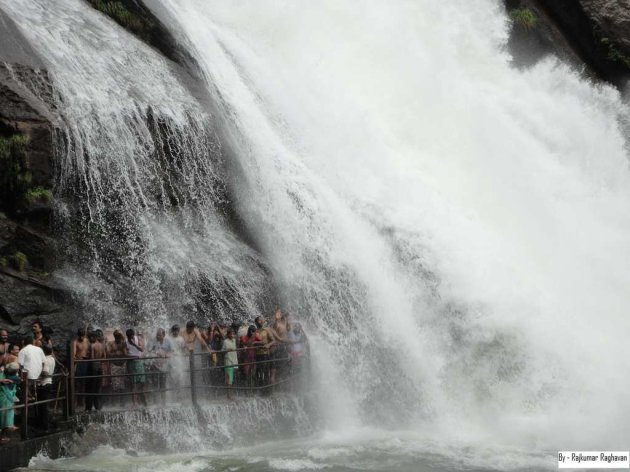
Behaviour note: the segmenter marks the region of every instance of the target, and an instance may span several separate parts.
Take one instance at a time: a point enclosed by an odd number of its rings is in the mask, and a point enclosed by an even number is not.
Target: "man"
[[[52,377],[54,374],[56,363],[53,353],[52,347],[47,344],[44,344],[43,349],[45,356],[44,364],[41,376],[37,382],[37,397],[38,401],[48,400],[53,398],[53,381]],[[50,427],[49,422],[49,403],[45,403],[37,406],[37,413],[39,425],[43,430],[48,431]]]
[[[166,373],[169,367],[168,360],[173,353],[174,349],[170,339],[166,338],[164,329],[159,328],[156,333],[156,338],[148,345],[148,352],[150,357],[157,357],[160,359],[153,359],[152,364],[152,369],[155,373],[153,374],[158,378],[152,377],[153,384],[156,385],[159,390],[164,390],[166,387]],[[165,392],[161,392],[161,398],[163,402],[165,399]]]
[[[41,321],[37,320],[32,323],[31,328],[33,335],[33,345],[41,348],[47,341],[44,335],[44,330]]]
[[[0,329],[0,369],[7,363],[7,359],[9,355],[9,351],[8,332],[6,329]]]
[[[86,381],[86,393],[100,394],[102,385],[100,377],[103,375],[102,364],[102,360],[106,358],[106,351],[105,347],[100,341],[96,331],[92,331],[88,335],[90,357],[94,362],[88,363],[88,376],[100,376],[97,378],[91,378]],[[102,407],[102,398],[98,395],[87,395],[85,402],[85,410],[90,412],[93,406],[95,410],[100,411]]]
[[[184,340],[182,336],[180,336],[180,326],[176,324],[171,327],[168,340],[170,341],[175,354],[181,354],[185,353],[185,345]]]
[[[190,352],[194,351],[195,341],[198,341],[202,348],[207,351],[211,351],[201,335],[199,331],[196,327],[194,321],[191,320],[187,322],[185,331],[180,335],[183,337],[186,350]]]
[[[256,378],[258,387],[269,383],[269,377],[271,368],[270,363],[270,353],[269,348],[273,340],[273,336],[269,328],[264,327],[264,318],[261,316],[255,317],[256,333],[260,340],[253,342],[252,345],[257,346],[255,357],[256,361]]]
[[[79,329],[77,332],[77,338],[72,343],[72,358],[76,361],[75,372],[75,387],[77,395],[85,392],[87,387],[86,380],[80,378],[89,375],[89,362],[84,362],[90,358],[90,344],[86,335],[86,329]],[[84,404],[84,395],[78,395],[77,404],[80,405]]]
[[[43,350],[39,347],[33,345],[33,336],[29,336],[23,339],[24,346],[20,351],[17,358],[20,366],[27,372],[27,376],[29,387],[29,394],[35,394],[35,381],[41,376],[45,362],[45,355]]]

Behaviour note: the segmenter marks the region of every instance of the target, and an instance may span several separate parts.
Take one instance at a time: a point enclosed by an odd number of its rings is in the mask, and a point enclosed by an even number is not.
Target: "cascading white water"
[[[54,94],[50,104],[59,115],[64,126],[60,133],[55,189],[62,239],[66,245],[65,279],[85,304],[90,321],[107,324],[154,322],[193,317],[229,317],[257,311],[269,288],[266,271],[258,256],[229,229],[223,165],[219,145],[213,130],[213,117],[202,109],[178,78],[174,65],[83,1],[71,0],[50,1],[13,0],[0,2],[0,7],[15,20],[24,35],[46,63]]]
[[[200,63],[218,113],[213,117],[191,97],[165,59],[79,0],[0,0],[0,7],[13,18],[47,64],[56,94],[52,103],[65,125],[57,193],[69,246],[78,245],[65,277],[90,299],[97,318],[136,315],[183,316],[182,307],[210,306],[228,318],[235,310],[255,314],[268,288],[267,263],[287,307],[308,321],[319,377],[317,386],[329,432],[303,457],[286,452],[298,465],[346,453],[353,464],[367,448],[376,464],[388,450],[422,441],[422,447],[403,451],[411,461],[434,451],[425,436],[451,444],[512,444],[535,450],[627,448],[628,425],[614,420],[630,412],[625,375],[630,363],[626,343],[630,246],[630,178],[627,146],[618,121],[629,118],[616,90],[590,83],[551,58],[524,72],[512,69],[504,49],[509,24],[497,0],[353,2],[170,0],[146,0],[158,14],[168,13],[170,27]],[[264,256],[264,261],[230,231],[222,211],[227,183],[236,196],[236,209]],[[225,172],[212,126],[216,124],[233,160]]]
[[[618,121],[628,117],[618,93],[610,87],[592,84],[551,57],[527,71],[514,71],[504,50],[509,24],[497,0],[401,0],[388,2],[280,1],[150,0],[173,19],[170,26],[200,63],[221,114],[223,136],[239,162],[238,207],[279,281],[286,305],[310,320],[312,334],[317,336],[317,357],[327,359],[329,383],[339,395],[325,395],[324,411],[342,411],[342,422],[429,431],[435,436],[509,443],[552,450],[564,447],[624,448],[630,435],[627,423],[614,421],[630,412],[625,376],[630,366],[626,338],[630,300],[630,176],[626,143]],[[342,399],[357,408],[338,408]]]

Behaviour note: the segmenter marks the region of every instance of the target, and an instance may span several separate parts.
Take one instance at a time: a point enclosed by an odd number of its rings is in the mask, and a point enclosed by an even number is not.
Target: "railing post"
[[[67,385],[68,389],[67,391],[68,403],[68,416],[74,416],[76,403],[75,394],[75,364],[73,354],[72,343],[73,341],[71,339],[69,346],[69,357],[70,361],[69,370],[70,381]]]
[[[190,349],[189,358],[190,381],[191,389],[191,400],[194,407],[197,408],[198,404],[197,403],[197,397],[195,377],[195,372],[194,351]]]
[[[21,440],[24,441],[28,439],[28,410],[29,390],[28,375],[25,371],[21,373],[22,389],[22,399],[23,409],[21,419]]]
[[[64,383],[65,381],[64,390],[64,395],[65,399],[62,405],[62,412],[64,420],[64,421],[68,421],[70,416],[69,411],[69,392],[68,390],[69,386],[68,379],[68,375],[64,375]]]

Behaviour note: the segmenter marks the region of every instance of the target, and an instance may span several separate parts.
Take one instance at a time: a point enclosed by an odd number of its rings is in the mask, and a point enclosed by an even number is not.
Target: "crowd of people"
[[[31,324],[32,336],[27,336],[20,342],[9,342],[9,335],[7,330],[0,327],[0,444],[10,441],[6,434],[18,429],[15,425],[15,416],[13,408],[21,396],[19,389],[22,385],[20,374],[24,373],[27,383],[27,393],[31,398],[43,401],[53,397],[53,375],[58,364],[53,353],[52,341],[40,321],[36,321]],[[38,426],[45,431],[49,429],[49,408],[47,404],[41,404],[37,406],[36,417]]]
[[[70,355],[73,363],[77,406],[87,411],[102,409],[104,399],[124,406],[130,396],[133,406],[146,405],[148,391],[164,400],[166,392],[190,387],[192,381],[200,388],[219,394],[225,393],[228,399],[232,399],[234,387],[244,390],[268,393],[273,388],[301,371],[309,353],[308,340],[299,322],[290,321],[289,315],[278,309],[269,321],[260,315],[251,323],[237,322],[230,325],[210,322],[204,330],[191,319],[182,330],[177,323],[167,331],[160,326],[147,336],[139,330],[130,328],[123,333],[122,329],[107,330],[88,326],[79,330],[70,345]],[[53,398],[53,376],[56,368],[66,370],[54,357],[52,338],[39,320],[32,323],[32,335],[18,341],[9,342],[8,330],[0,329],[0,425],[1,430],[0,441],[7,442],[6,433],[15,430],[13,406],[20,400],[21,373],[27,377],[30,398],[40,400]],[[49,405],[39,405],[35,416],[39,425],[44,430],[49,429]]]

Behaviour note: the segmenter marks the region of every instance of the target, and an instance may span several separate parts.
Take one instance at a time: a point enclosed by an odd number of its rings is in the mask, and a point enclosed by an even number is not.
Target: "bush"
[[[25,151],[28,144],[28,137],[20,135],[16,135],[8,137],[0,137],[0,199],[6,203],[11,207],[17,202],[28,188],[32,180],[32,175],[25,167],[24,163],[25,159]]]
[[[98,10],[107,15],[123,27],[138,35],[143,36],[148,25],[126,8],[123,3],[119,1],[103,0],[88,0],[91,5]]]
[[[28,190],[25,194],[25,199],[31,204],[37,202],[49,203],[53,197],[51,191],[42,187],[36,187]]]
[[[532,10],[525,8],[520,9],[515,9],[510,11],[509,15],[512,20],[514,24],[519,25],[528,31],[536,27],[537,23],[537,18]]]
[[[9,257],[9,261],[15,270],[22,272],[24,271],[25,267],[28,262],[27,256],[23,253],[19,251]]]
[[[8,261],[6,257],[0,257],[0,267],[6,267],[8,265]]]

